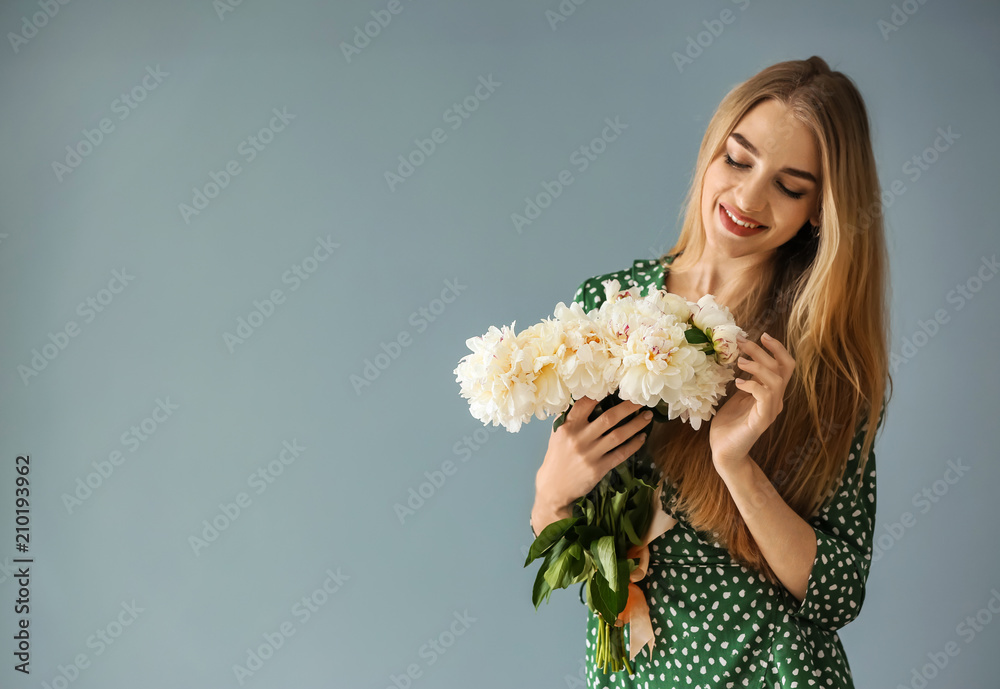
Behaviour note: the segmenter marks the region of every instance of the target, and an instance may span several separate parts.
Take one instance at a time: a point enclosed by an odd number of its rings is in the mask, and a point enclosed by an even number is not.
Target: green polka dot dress
[[[837,631],[858,616],[863,602],[871,559],[876,503],[874,453],[870,454],[863,485],[855,485],[864,427],[858,431],[836,498],[809,522],[817,535],[817,551],[804,601],[798,601],[782,587],[772,585],[761,574],[738,563],[708,534],[695,531],[674,508],[677,486],[666,480],[663,493],[663,509],[679,521],[651,544],[648,574],[638,583],[646,595],[656,641],[651,658],[648,647],[641,650],[633,662],[634,676],[624,671],[606,674],[593,663],[599,623],[596,614],[589,614],[586,636],[587,680],[590,688],[690,688],[713,689],[751,687],[854,689],[852,674]],[[585,280],[574,297],[587,311],[600,305],[604,297],[603,280],[618,279],[622,289],[638,285],[645,296],[648,284],[661,290],[672,255],[660,260],[636,260],[631,268]],[[624,637],[628,649],[628,627]]]

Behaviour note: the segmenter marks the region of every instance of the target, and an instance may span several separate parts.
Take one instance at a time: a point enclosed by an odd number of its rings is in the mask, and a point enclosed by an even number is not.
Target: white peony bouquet
[[[716,404],[734,377],[733,366],[739,355],[737,339],[747,334],[734,323],[730,311],[707,294],[696,303],[651,286],[644,298],[637,286],[621,292],[618,280],[605,280],[605,302],[588,313],[577,303],[556,305],[554,315],[516,334],[513,323],[466,341],[472,353],[463,357],[454,372],[473,416],[485,424],[502,425],[513,433],[533,417],[541,419],[560,413],[552,428],[558,429],[574,401],[586,396],[600,401],[591,414],[591,420],[624,399],[653,409],[653,421],[680,418],[696,430],[715,413]],[[659,508],[658,473],[641,451],[613,469],[590,492],[573,503],[573,515],[548,525],[532,543],[524,566],[544,557],[531,594],[535,609],[553,590],[581,582],[589,609],[600,616],[595,661],[605,672],[626,669],[644,645],[652,650],[655,640],[644,595],[636,583],[645,575],[649,543],[672,525]],[[630,624],[630,654],[625,653],[623,625]]]
[[[716,404],[734,375],[732,365],[738,356],[737,338],[747,334],[734,323],[729,309],[716,303],[713,295],[705,295],[696,303],[651,286],[644,298],[638,286],[622,291],[616,279],[603,282],[606,298],[599,308],[586,313],[576,301],[568,307],[560,301],[553,315],[517,334],[512,326],[491,327],[485,335],[466,340],[473,353],[463,357],[454,372],[473,416],[485,424],[502,425],[513,433],[533,417],[541,419],[567,411],[573,401],[585,396],[599,400],[617,390],[620,398],[655,409],[661,417],[686,420],[696,430],[714,414]]]

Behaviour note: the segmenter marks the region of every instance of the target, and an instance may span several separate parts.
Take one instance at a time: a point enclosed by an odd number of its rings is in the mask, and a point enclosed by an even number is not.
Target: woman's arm
[[[874,447],[869,450],[863,475],[859,473],[862,446],[868,423],[862,421],[856,431],[839,489],[818,513],[806,522],[813,534],[807,537],[797,516],[788,518],[790,510],[753,460],[733,463],[722,475],[764,556],[782,583],[799,602],[790,614],[826,630],[835,632],[858,616],[865,600],[866,585],[872,562],[876,505],[876,461]],[[885,414],[884,405],[875,430],[881,427]],[[807,565],[808,554],[813,552],[813,561]]]
[[[546,527],[555,522],[572,516],[572,506],[558,507],[546,501],[541,495],[536,492],[536,496],[530,520],[536,538]]]
[[[745,455],[741,462],[727,462],[720,470],[720,474],[736,504],[748,528],[772,570],[785,587],[797,600],[802,601],[806,595],[809,578],[817,553],[817,540],[814,528],[797,514],[782,498],[761,468],[749,455]]]

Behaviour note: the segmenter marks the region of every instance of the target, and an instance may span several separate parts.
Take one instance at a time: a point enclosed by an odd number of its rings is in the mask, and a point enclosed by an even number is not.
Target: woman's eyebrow
[[[786,167],[779,170],[781,172],[804,179],[818,185],[817,179],[810,173],[802,170]],[[759,151],[741,134],[734,132],[731,137],[753,155],[756,157],[760,157]]]

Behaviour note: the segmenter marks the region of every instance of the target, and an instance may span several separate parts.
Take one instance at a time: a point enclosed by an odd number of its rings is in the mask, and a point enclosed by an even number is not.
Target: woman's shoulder
[[[581,283],[574,297],[574,301],[581,303],[587,310],[599,307],[604,299],[605,291],[603,283],[608,280],[618,280],[621,289],[627,289],[633,287],[640,287],[644,296],[649,286],[658,289],[662,287],[665,266],[673,260],[673,256],[658,258],[644,258],[634,260],[631,266],[619,270],[590,277]]]

